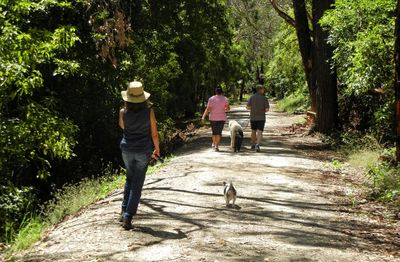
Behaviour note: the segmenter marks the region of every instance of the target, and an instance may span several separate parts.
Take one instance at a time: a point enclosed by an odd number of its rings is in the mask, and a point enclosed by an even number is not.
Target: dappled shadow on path
[[[338,174],[325,170],[320,161],[332,160],[332,156],[329,152],[329,147],[315,139],[302,138],[290,133],[283,134],[276,126],[284,114],[274,112],[268,113],[268,120],[276,124],[267,128],[261,152],[256,153],[250,149],[248,111],[242,108],[236,108],[229,115],[229,119],[238,121],[245,129],[244,147],[240,153],[233,153],[229,147],[230,141],[226,126],[220,152],[214,152],[211,148],[210,130],[206,130],[191,139],[190,142],[177,151],[178,157],[155,174],[146,179],[138,215],[133,219],[134,229],[125,232],[116,221],[120,207],[115,203],[121,200],[121,191],[115,193],[108,199],[88,209],[89,218],[74,221],[59,226],[72,234],[90,234],[97,230],[111,231],[113,235],[108,239],[98,239],[98,241],[111,241],[114,248],[121,239],[126,245],[110,250],[93,250],[91,258],[109,261],[119,260],[132,261],[152,260],[165,261],[188,261],[194,253],[200,254],[199,260],[204,253],[212,260],[231,261],[263,261],[267,257],[279,258],[290,252],[285,261],[314,261],[313,254],[339,254],[345,250],[368,252],[383,245],[391,252],[400,249],[400,243],[394,241],[396,232],[383,239],[379,234],[362,234],[387,229],[386,225],[358,219],[349,204],[338,204],[327,199],[335,199],[334,184]],[[55,261],[67,258],[86,261],[88,257],[78,257],[82,252],[79,248],[73,251],[59,250],[47,255],[29,255],[23,259],[29,261]],[[232,179],[238,190],[238,205],[234,208],[226,207],[222,192],[222,182]],[[169,257],[156,256],[161,249],[167,252]],[[114,209],[105,209],[108,204],[115,205]],[[341,218],[346,215],[354,219]],[[181,253],[187,256],[180,257]]]
[[[264,139],[261,145],[262,150],[256,154],[267,157],[275,156],[286,157],[295,157],[316,160],[320,160],[324,161],[331,160],[335,157],[330,154],[331,150],[328,145],[318,142],[313,142],[305,141],[301,144],[293,142],[291,135],[283,136],[273,136],[266,134],[268,135],[264,135]],[[212,154],[211,145],[211,134],[208,134],[192,138],[189,143],[185,145],[176,152],[176,156],[181,156],[210,151]],[[246,134],[243,140],[242,149],[239,153],[234,153],[230,146],[230,138],[228,133],[224,133],[221,142],[220,150],[219,154],[226,154],[240,156],[248,156],[255,153],[254,150],[250,150],[250,134]]]
[[[384,229],[384,225],[369,224],[358,221],[338,221],[334,217],[324,216],[316,216],[315,213],[310,214],[307,210],[316,210],[328,212],[334,212],[339,210],[342,206],[335,204],[327,204],[290,200],[276,200],[266,197],[253,197],[239,196],[242,202],[242,206],[241,210],[231,209],[221,206],[215,205],[221,197],[221,195],[207,192],[197,192],[173,188],[162,187],[158,188],[149,188],[146,190],[157,191],[168,191],[178,199],[197,199],[197,197],[190,197],[184,196],[181,194],[190,195],[207,196],[216,199],[207,205],[162,199],[147,198],[143,200],[143,204],[162,215],[155,217],[156,214],[147,214],[141,218],[145,220],[148,219],[155,223],[159,219],[163,220],[166,218],[197,226],[198,230],[206,228],[216,227],[225,223],[234,223],[247,225],[251,224],[255,225],[261,222],[266,223],[267,231],[255,231],[253,230],[241,232],[241,235],[276,236],[283,242],[306,246],[336,248],[343,249],[355,247],[367,250],[375,245],[384,244],[392,247],[394,250],[400,247],[399,243],[394,243],[376,236],[366,236],[361,238],[352,233],[354,230],[375,229]],[[175,207],[187,206],[194,211],[183,214],[164,210],[167,206],[170,211]],[[275,207],[269,210],[265,204],[272,206],[281,206],[290,207],[293,211],[275,211]],[[283,222],[285,223],[274,223],[274,221]],[[276,226],[278,225],[291,225],[289,226]],[[164,196],[167,194],[159,194]]]

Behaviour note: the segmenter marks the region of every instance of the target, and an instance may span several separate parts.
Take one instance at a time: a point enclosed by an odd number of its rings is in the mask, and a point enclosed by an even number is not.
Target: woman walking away
[[[229,102],[227,98],[223,95],[222,88],[218,87],[215,91],[216,95],[209,98],[207,106],[204,112],[202,118],[202,122],[209,113],[209,119],[211,124],[212,132],[212,147],[216,150],[214,151],[219,151],[219,146],[225,121],[227,120],[226,112],[230,110]]]
[[[121,92],[122,97],[125,105],[120,111],[119,120],[119,124],[123,131],[123,137],[120,144],[123,161],[127,171],[123,198],[121,219],[123,223],[123,227],[128,230],[132,228],[132,218],[136,215],[138,206],[141,196],[142,189],[149,162],[151,158],[157,159],[160,155],[159,140],[155,115],[150,103],[148,100],[150,94],[144,91],[141,82],[134,81],[129,84],[127,90]]]

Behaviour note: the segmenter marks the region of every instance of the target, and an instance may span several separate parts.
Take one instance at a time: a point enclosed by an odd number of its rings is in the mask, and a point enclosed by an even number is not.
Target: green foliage
[[[21,214],[25,215],[29,213],[31,207],[35,204],[32,189],[28,187],[18,188],[10,184],[7,185],[0,185],[0,218],[2,222],[2,229],[4,233],[4,240],[8,241],[12,239],[15,234],[15,232],[18,227],[20,222]]]
[[[374,165],[378,162],[379,157],[381,153],[381,150],[377,149],[359,149],[361,150],[353,151],[350,153],[348,162],[352,165],[358,167],[365,168],[363,169],[367,170],[369,166]]]
[[[307,100],[305,95],[307,86],[301,60],[296,34],[294,29],[285,23],[280,24],[280,31],[274,36],[273,47],[273,58],[269,63],[266,70],[266,76],[265,74],[267,88],[272,95],[281,99],[292,94],[293,94],[289,99],[288,103],[295,103],[295,107],[307,107]]]
[[[234,89],[243,67],[241,51],[232,44],[233,36],[225,2],[220,0],[194,1],[131,1],[67,0],[19,1],[5,0],[0,2],[0,157],[1,193],[10,197],[4,200],[7,206],[0,213],[0,235],[4,235],[5,227],[10,232],[17,230],[22,219],[39,203],[48,199],[50,191],[67,183],[72,184],[92,175],[100,176],[104,162],[112,161],[115,167],[121,164],[119,144],[122,132],[118,127],[118,113],[122,103],[120,93],[129,81],[136,79],[143,81],[145,89],[150,92],[160,127],[161,139],[165,141],[174,125],[182,118],[194,116],[199,109],[199,104],[209,96],[218,84]]]
[[[61,57],[79,40],[74,27],[67,25],[61,25],[51,29],[29,26],[29,16],[44,12],[51,7],[59,6],[68,7],[67,2],[45,1],[37,2],[29,1],[5,1],[0,2],[0,19],[1,23],[0,32],[0,157],[1,193],[5,195],[0,218],[3,222],[0,226],[0,232],[4,233],[6,229],[8,234],[17,228],[20,220],[29,212],[35,199],[32,188],[13,185],[10,181],[28,181],[32,179],[29,175],[43,179],[50,176],[51,162],[60,159],[69,159],[74,156],[73,148],[76,144],[75,135],[78,128],[70,120],[61,116],[56,109],[57,99],[44,85],[45,80],[41,68],[50,64],[54,64],[54,72],[61,71],[67,74],[72,64]],[[31,170],[30,174],[25,171]]]
[[[125,177],[122,171],[113,170],[112,166],[108,165],[104,170],[104,176],[100,178],[87,178],[76,184],[65,185],[62,189],[57,190],[54,194],[54,198],[45,205],[40,215],[27,215],[19,226],[18,232],[14,232],[14,236],[10,235],[8,239],[10,242],[11,246],[8,251],[10,254],[14,252],[28,248],[34,243],[40,239],[44,231],[51,226],[56,224],[63,220],[66,216],[74,214],[80,210],[97,201],[104,198],[117,189],[122,187]]]
[[[330,35],[329,40],[335,48],[333,60],[334,65],[337,69],[340,86],[340,116],[344,125],[361,130],[371,130],[377,137],[387,140],[392,138],[388,130],[392,130],[392,122],[394,114],[393,98],[394,60],[394,13],[396,6],[396,0],[379,0],[375,1],[361,0],[352,1],[344,0],[337,0],[335,4],[335,8],[328,12],[321,21],[322,25],[328,30]]]
[[[301,90],[296,90],[295,92],[290,94],[286,96],[281,100],[280,99],[277,103],[277,109],[283,112],[293,113],[300,112],[305,112],[309,106],[309,97],[307,93],[305,91]]]
[[[387,163],[382,162],[376,165],[370,166],[368,173],[373,182],[373,186],[372,197],[384,201],[394,201],[400,199],[400,167],[395,167]]]
[[[370,179],[370,183],[365,184],[370,189],[369,194],[372,199],[377,199],[383,201],[399,201],[400,185],[400,166],[393,165],[395,157],[395,148],[384,148],[374,136],[370,135],[366,135],[360,132],[354,131],[349,131],[341,133],[340,138],[335,139],[336,143],[330,143],[338,149],[340,153],[348,158],[348,163],[355,167],[362,168]],[[335,166],[336,166],[336,163],[331,163]]]
[[[228,3],[229,19],[233,27],[234,37],[233,39],[237,57],[236,61],[239,65],[240,71],[237,75],[237,79],[242,79],[246,87],[246,91],[250,92],[254,86],[259,80],[260,76],[265,70],[264,66],[275,56],[274,51],[271,47],[273,44],[273,36],[280,28],[281,19],[273,9],[268,7],[268,5],[265,1],[253,0],[244,1],[240,0],[229,0]]]
[[[44,231],[49,227],[48,223],[44,221],[38,216],[33,215],[32,217],[26,218],[23,219],[19,226],[18,233],[15,234],[15,239],[10,242],[11,246],[7,251],[8,254],[10,254],[17,251],[26,249],[32,246],[33,243],[37,242],[41,238]]]
[[[354,1],[340,0],[335,2],[335,8],[328,12],[320,22],[330,30],[330,41],[336,48],[334,54],[334,60],[339,72],[339,80],[345,85],[344,94],[353,94],[360,95],[372,88],[382,87],[386,88],[391,86],[394,66],[393,61],[394,36],[393,32],[394,26],[394,12],[397,1],[391,0],[382,0],[374,1],[360,0]]]
[[[114,190],[122,187],[124,180],[124,176],[120,173],[117,177],[116,175],[110,176],[104,176],[98,179],[90,178],[86,178],[75,184],[66,185],[54,193],[54,198],[46,204],[46,208],[43,212],[45,219],[52,225],[57,223],[67,216],[74,214],[83,208],[105,197]]]
[[[382,151],[382,146],[378,140],[374,136],[370,135],[366,135],[365,133],[358,131],[349,129],[336,134],[336,136],[332,136],[325,141],[330,144],[334,148],[340,151],[343,155],[348,156],[352,154],[358,154],[358,152],[366,151],[370,151],[374,152],[378,151]]]
[[[13,233],[16,235],[7,239],[11,245],[7,251],[10,256],[15,251],[23,250],[28,248],[42,237],[43,233],[50,227],[58,223],[68,216],[75,214],[80,210],[108,196],[109,194],[122,187],[125,181],[125,170],[121,169],[117,170],[113,168],[111,162],[104,167],[102,176],[99,178],[87,178],[75,184],[69,184],[58,190],[54,194],[53,199],[46,203],[39,215],[29,215],[25,216],[18,231]],[[150,175],[157,171],[164,164],[158,164],[149,167],[147,175]],[[169,162],[168,158],[165,163]]]

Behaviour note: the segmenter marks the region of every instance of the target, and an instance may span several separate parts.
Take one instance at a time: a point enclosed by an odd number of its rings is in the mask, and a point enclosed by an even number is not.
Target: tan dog
[[[243,131],[242,127],[237,121],[233,120],[229,121],[229,126],[231,141],[231,148],[235,151],[233,152],[238,152],[240,151],[243,139]]]

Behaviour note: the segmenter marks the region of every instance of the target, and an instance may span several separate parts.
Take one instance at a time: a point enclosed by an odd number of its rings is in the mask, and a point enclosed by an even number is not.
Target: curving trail
[[[400,261],[399,243],[371,234],[385,227],[354,212],[343,200],[351,188],[342,181],[339,174],[331,171],[323,162],[331,159],[332,155],[317,138],[296,135],[288,128],[298,117],[275,112],[268,113],[267,125],[261,154],[249,150],[249,129],[246,118],[248,114],[241,105],[233,108],[230,118],[237,119],[245,128],[244,150],[240,153],[232,153],[229,147],[228,132],[225,128],[221,152],[213,152],[210,146],[209,129],[201,129],[193,140],[177,152],[177,157],[155,174],[147,177],[138,216],[134,222],[136,229],[125,232],[117,221],[122,193],[117,191],[106,199],[90,207],[77,216],[61,223],[31,250],[19,255],[19,260],[28,261]],[[237,188],[238,194],[237,207],[225,208],[222,192],[222,181],[231,180]]]

